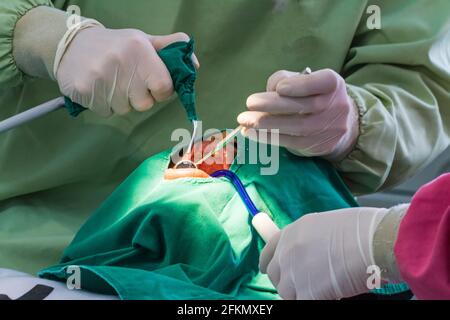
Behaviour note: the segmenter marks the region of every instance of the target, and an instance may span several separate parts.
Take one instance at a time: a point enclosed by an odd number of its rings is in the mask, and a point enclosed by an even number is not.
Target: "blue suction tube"
[[[212,176],[211,177],[217,178],[224,177],[228,179],[233,185],[244,203],[249,213],[254,217],[260,212],[256,207],[254,203],[251,199],[244,186],[242,182],[239,178],[234,172],[227,170],[219,170],[210,175]]]

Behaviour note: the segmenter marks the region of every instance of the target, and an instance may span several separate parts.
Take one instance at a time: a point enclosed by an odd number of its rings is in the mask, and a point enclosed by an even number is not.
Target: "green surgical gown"
[[[349,92],[356,100],[361,110],[361,135],[354,151],[344,161],[334,164],[353,193],[366,193],[394,185],[423,167],[449,144],[450,94],[450,68],[448,30],[450,6],[449,0],[381,0],[377,1],[359,0],[257,0],[88,0],[9,0],[0,2],[0,120],[60,95],[57,84],[50,81],[30,78],[18,69],[13,56],[14,32],[17,21],[31,9],[42,4],[63,9],[72,4],[80,5],[82,16],[95,18],[109,28],[138,28],[150,34],[165,34],[184,31],[196,39],[196,53],[201,63],[197,81],[198,112],[206,128],[235,127],[238,113],[245,110],[245,99],[252,93],[264,91],[267,78],[278,69],[301,70],[308,66],[314,70],[331,68],[341,73],[349,84]],[[190,126],[178,101],[175,97],[169,102],[157,105],[149,113],[135,113],[103,119],[88,111],[76,119],[71,119],[64,111],[58,111],[23,127],[0,136],[0,266],[33,273],[46,266],[57,263],[63,250],[86,219],[131,172],[147,158],[175,144],[170,138],[173,129]],[[381,7],[382,30],[367,29],[367,8],[371,3]]]

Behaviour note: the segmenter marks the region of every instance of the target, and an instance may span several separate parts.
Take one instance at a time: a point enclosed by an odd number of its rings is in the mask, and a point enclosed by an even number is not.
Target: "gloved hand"
[[[306,75],[294,72],[284,71],[278,71],[269,78],[267,85],[267,92],[254,94],[249,97],[247,101],[248,111],[239,115],[238,122],[244,127],[243,134],[245,135],[248,129],[279,129],[280,135],[279,144],[286,147],[295,154],[308,157],[321,156],[331,160],[340,160],[350,152],[356,143],[359,133],[359,117],[357,107],[347,93],[345,80],[337,73],[329,69],[325,69]],[[248,134],[249,138],[255,139],[254,135]]]
[[[385,263],[384,258],[393,256],[392,249],[397,230],[395,226],[391,228],[390,224],[398,224],[407,208],[407,205],[400,208],[387,209],[367,208],[353,208],[321,213],[306,215],[285,228],[266,245],[260,257],[260,268],[263,273],[267,273],[270,279],[277,288],[280,295],[283,299],[332,300],[355,296],[369,291],[367,283],[369,278],[368,267],[378,265],[381,270],[397,268],[393,263]],[[374,248],[374,237],[376,233],[378,238],[377,242],[379,246]],[[395,274],[396,270],[391,270],[390,274]],[[379,252],[385,250],[392,252]]]
[[[145,111],[151,108],[156,101],[160,102],[170,98],[174,91],[173,83],[169,72],[156,52],[172,43],[180,41],[189,41],[189,37],[183,33],[178,33],[165,36],[150,36],[141,31],[132,29],[114,30],[98,26],[95,26],[79,30],[66,50],[55,73],[61,92],[75,102],[93,111],[102,116],[109,116],[113,113],[123,115],[134,109],[138,111]],[[193,57],[194,63],[198,66],[197,58]]]

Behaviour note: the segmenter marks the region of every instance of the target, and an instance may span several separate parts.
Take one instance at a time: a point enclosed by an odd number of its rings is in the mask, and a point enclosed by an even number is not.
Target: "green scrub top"
[[[131,1],[113,0],[84,1],[13,0],[0,2],[0,120],[60,95],[57,85],[53,82],[28,77],[17,68],[13,55],[14,31],[17,21],[32,8],[41,5],[53,6],[62,9],[71,4],[80,5],[83,16],[97,19],[109,28],[138,28],[150,34],[165,34],[182,31],[196,38],[197,54],[201,63],[197,81],[198,112],[206,128],[235,127],[237,114],[245,110],[245,99],[252,93],[264,91],[267,78],[278,69],[301,70],[308,66],[315,70],[332,67],[347,79],[349,92],[359,106],[361,113],[361,135],[354,151],[345,159],[335,165],[352,191],[356,193],[371,192],[397,183],[423,167],[449,144],[450,94],[450,68],[448,31],[450,4],[449,0],[400,0],[394,1],[336,0],[194,0],[135,0]],[[88,111],[75,120],[59,111],[0,136],[0,266],[32,273],[57,261],[79,227],[110,193],[145,159],[175,144],[170,139],[173,129],[190,126],[178,99],[157,105],[149,112],[103,119]],[[381,7],[382,30],[367,29],[367,8],[371,3]]]

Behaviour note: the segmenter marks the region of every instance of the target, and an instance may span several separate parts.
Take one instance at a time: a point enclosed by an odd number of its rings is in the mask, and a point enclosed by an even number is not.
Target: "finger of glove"
[[[301,74],[296,76],[287,78],[277,84],[276,92],[282,96],[295,97],[306,97],[315,95],[326,94],[334,92],[338,86],[340,77],[337,73],[329,69],[323,69],[325,70],[320,70],[311,74],[305,75]]]
[[[127,88],[129,102],[134,109],[140,112],[144,112],[150,109],[154,105],[155,101],[154,97],[152,96],[145,83],[145,82],[138,78],[136,73],[137,65],[133,70],[128,86],[128,90]]]
[[[283,81],[283,80],[301,74],[298,72],[294,72],[283,70],[281,70],[276,72],[270,76],[267,82],[266,90],[269,92],[276,91],[276,88],[279,82]]]
[[[109,85],[107,97],[108,104],[111,108],[114,113],[118,115],[124,115],[130,112],[132,108],[129,102],[127,91],[127,84],[125,79],[129,78],[124,73],[119,67],[116,67],[114,71],[112,71],[109,77],[111,81]]]
[[[111,101],[111,109],[113,110],[114,114],[120,115],[124,115],[128,113],[133,109],[129,102],[126,95],[124,94],[118,94],[118,95],[114,97]]]
[[[262,273],[266,273],[267,272],[267,268],[269,264],[273,258],[274,254],[280,238],[281,236],[281,232],[278,232],[266,245],[261,253],[259,261],[259,267]]]
[[[277,286],[278,294],[285,300],[295,300],[296,298],[296,289],[294,283],[293,283],[290,275],[289,270],[283,270],[282,275],[282,277]]]
[[[149,41],[147,37],[139,37],[134,40],[133,46],[136,64],[137,79],[142,79],[146,85],[147,89],[150,90],[152,96],[159,102],[167,100],[173,93],[173,83],[169,72],[150,41]]]
[[[86,106],[97,114],[102,117],[110,117],[113,113],[112,107],[108,95],[109,90],[105,81],[98,79],[93,81],[92,95],[90,101],[85,101],[85,103],[80,105]]]
[[[264,93],[256,93],[247,98],[247,108],[251,111],[259,111],[268,112],[276,114],[287,114],[298,113],[302,114],[319,113],[328,108],[330,95],[323,95],[303,97],[297,98],[281,96],[275,92],[266,92]]]
[[[278,258],[277,251],[275,251],[274,257],[269,263],[266,270],[267,275],[274,286],[277,287],[280,281],[281,274],[280,269],[280,264],[278,260]]]
[[[190,41],[190,37],[187,34],[180,32],[168,35],[160,36],[149,35],[149,38],[154,47],[157,51],[159,51],[163,49],[169,45],[176,42],[186,42]],[[194,53],[192,56],[192,60],[196,68],[199,69],[200,65],[199,61],[196,55]]]
[[[156,50],[158,51],[166,47],[171,44],[178,42],[188,42],[191,38],[186,34],[182,32],[178,32],[173,34],[165,35],[148,35],[150,41],[153,45]]]
[[[167,100],[174,92],[173,82],[171,78],[170,74],[165,65],[156,53],[157,52],[153,51],[150,58],[147,63],[142,66],[148,75],[145,80],[146,85],[149,90],[156,101],[161,102]]]
[[[245,112],[238,115],[237,122],[246,128],[259,130],[263,129],[270,130],[277,130],[281,134],[296,136],[311,136],[321,132],[324,122],[320,116],[314,115],[302,115],[298,114],[284,115],[275,115],[265,112]]]

